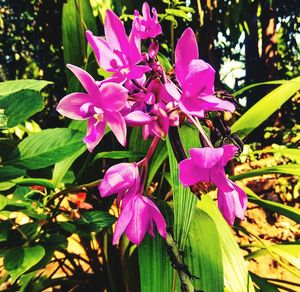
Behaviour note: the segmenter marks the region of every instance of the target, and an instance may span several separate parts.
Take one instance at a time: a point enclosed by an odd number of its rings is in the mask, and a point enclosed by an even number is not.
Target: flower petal
[[[175,51],[175,71],[177,79],[178,80],[180,84],[182,84],[188,72],[187,71],[187,67],[190,62],[194,59],[198,59],[198,47],[195,35],[192,29],[191,28],[187,28],[183,33],[179,40],[178,40]]]
[[[67,66],[74,74],[91,97],[91,98],[95,98],[97,97],[99,93],[99,89],[94,79],[89,73],[82,69],[76,66],[69,64],[67,64]]]
[[[62,115],[67,117],[71,119],[80,120],[84,119],[85,118],[80,109],[82,105],[90,102],[90,99],[88,94],[76,92],[68,95],[63,98],[59,103],[56,108],[57,111]]]
[[[210,174],[210,178],[213,183],[220,189],[221,189],[226,192],[229,192],[233,190],[234,189],[232,185],[226,176],[225,171],[223,167],[219,165],[217,165],[211,169]]]
[[[204,148],[191,148],[190,151],[189,151],[194,164],[195,164],[200,168],[209,169],[218,163],[222,159],[224,151],[223,148],[222,148],[202,147]]]
[[[178,103],[179,108],[185,113],[189,115],[193,115],[199,117],[199,118],[203,118],[205,115],[205,106],[201,100],[197,98],[186,98],[182,97]]]
[[[147,204],[152,208],[148,211],[151,212],[151,216],[153,219],[156,225],[158,231],[160,235],[164,238],[166,238],[167,234],[166,228],[167,226],[166,222],[163,216],[160,211],[157,207],[151,200],[144,197],[144,198],[142,199],[147,200]]]
[[[151,122],[153,119],[151,116],[142,111],[138,110],[137,110],[130,113],[124,117],[127,125],[132,126],[142,126]]]
[[[129,53],[129,43],[125,30],[124,26],[117,15],[112,11],[108,9],[106,12],[106,14],[104,28],[106,39],[112,49],[117,50],[124,53],[125,54]]]
[[[132,217],[125,231],[126,236],[128,237],[130,241],[137,245],[139,245],[143,239],[145,235],[151,220],[151,214],[149,211],[149,207],[145,201],[144,201],[142,196],[141,195],[137,195],[133,200],[132,213]]]
[[[130,222],[133,215],[133,205],[134,201],[132,200],[126,204],[119,217],[117,221],[115,230],[113,236],[113,245],[117,244],[118,243],[121,236],[127,227]]]
[[[232,113],[235,111],[235,105],[229,101],[223,100],[212,95],[208,96],[203,96],[198,99],[201,100],[201,101],[206,111],[228,111]]]
[[[191,158],[189,158],[184,160],[179,163],[179,179],[181,183],[185,186],[190,186],[195,184],[199,182],[200,181],[205,182],[209,182],[209,172],[198,167],[193,162]]]
[[[187,74],[184,79],[184,82],[182,82],[182,88],[185,93],[185,95],[191,97],[197,95],[197,96],[206,95],[212,95],[214,92],[214,85],[215,71],[209,64],[202,60],[197,59],[190,62],[187,67]]]
[[[229,181],[234,190],[227,192],[220,189],[218,191],[218,206],[224,217],[228,223],[228,224],[233,225],[236,216],[237,217],[243,220],[247,205],[247,196],[244,191],[231,181]]]
[[[92,117],[88,120],[87,133],[86,138],[85,136],[84,141],[87,145],[89,152],[92,152],[93,150],[96,146],[101,140],[105,132],[105,127],[106,125],[104,121],[99,122],[98,123],[96,119]]]
[[[108,44],[107,41],[100,37],[94,36],[92,32],[88,30],[87,32],[86,30],[86,37],[94,52],[96,58],[98,62],[99,66],[105,70],[107,70],[111,68],[111,60],[115,57],[112,50],[111,49]]]
[[[124,107],[125,107],[128,95],[128,90],[119,84],[109,82],[101,85],[100,90],[100,97],[99,101],[100,107],[104,110],[115,111],[119,111]]]
[[[151,70],[151,68],[149,66],[145,65],[135,65],[130,68],[130,72],[125,76],[129,79],[138,79],[142,77],[144,73],[145,73]]]
[[[137,177],[137,166],[133,163],[119,163],[109,168],[106,172],[103,179],[98,188],[100,193],[101,197],[105,197],[121,192],[125,191],[130,188],[136,183]]]
[[[221,164],[224,166],[233,158],[238,149],[238,147],[234,145],[229,145],[229,144],[227,145],[223,145],[222,148],[224,149],[224,153],[222,159]]]
[[[125,121],[122,115],[118,112],[107,112],[109,111],[105,112],[105,116],[107,123],[116,137],[119,142],[122,146],[125,146],[126,144],[126,133],[127,131]]]

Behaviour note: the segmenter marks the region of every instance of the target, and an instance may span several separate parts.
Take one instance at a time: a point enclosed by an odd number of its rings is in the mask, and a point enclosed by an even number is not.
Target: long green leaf
[[[94,161],[95,161],[102,158],[115,159],[129,159],[129,158],[133,159],[137,157],[142,157],[146,154],[144,153],[140,153],[132,151],[110,151],[106,152],[101,152],[97,154],[96,155],[93,160]]]
[[[154,153],[149,166],[148,175],[146,186],[146,190],[149,187],[162,163],[167,159],[168,155],[167,149],[165,141],[160,141]]]
[[[224,282],[223,265],[221,245],[218,233],[218,231],[214,222],[209,215],[200,209],[196,208],[194,216],[191,225],[185,250],[184,255],[185,263],[187,264],[190,271],[196,277],[193,282],[195,289],[206,291],[223,292],[224,290]]]
[[[233,133],[238,133],[241,138],[244,138],[263,122],[277,110],[291,97],[300,89],[300,77],[297,77],[281,85],[277,88],[268,94],[259,101],[237,120],[233,125],[231,129]]]
[[[290,263],[294,266],[300,271],[300,243],[293,243],[291,244],[281,244],[269,245],[268,248],[269,249]],[[268,250],[264,248],[249,254],[247,257],[248,260],[269,254]],[[300,277],[300,272],[299,275]]]
[[[197,206],[209,215],[215,223],[217,229],[219,234],[219,238],[221,242],[222,250],[223,265],[225,286],[228,289],[233,292],[238,291],[248,291],[252,292],[254,289],[251,279],[248,273],[247,266],[240,249],[234,237],[230,228],[225,220],[221,214],[214,201],[207,195],[202,197],[201,201],[198,202]]]
[[[272,167],[267,167],[256,170],[252,170],[245,173],[229,177],[233,180],[240,180],[246,178],[252,177],[265,175],[266,174],[283,174],[299,176],[300,174],[300,165],[298,164],[289,164],[285,165],[279,165]]]
[[[275,81],[270,81],[257,83],[251,84],[240,89],[236,91],[231,95],[236,96],[237,96],[250,89],[258,86],[269,85],[280,85],[285,83],[289,81],[286,80],[273,80]]]
[[[276,202],[271,201],[262,199],[254,193],[251,189],[244,187],[243,187],[246,192],[248,196],[249,201],[274,212],[277,212],[293,220],[298,223],[300,223],[300,210],[296,208]]]
[[[172,147],[169,140],[167,138],[167,146],[169,159],[171,178],[173,194],[174,210],[174,231],[175,239],[178,243],[179,250],[184,250],[184,249],[188,235],[191,222],[194,212],[197,200],[196,195],[192,194],[189,188],[185,188],[178,180],[178,164],[175,157],[173,153]]]
[[[164,292],[168,292],[172,290],[173,271],[166,248],[166,245],[163,239],[157,234],[155,238],[151,238],[151,237],[147,235],[140,246],[138,247],[139,263],[140,272],[141,292],[154,292],[159,291]],[[163,202],[159,206],[163,214],[166,219],[168,226],[172,226],[172,212],[170,208],[167,204]]]
[[[88,29],[97,35],[97,28],[95,19],[92,13],[92,9],[90,5],[89,1],[70,0],[63,5],[62,22],[62,38],[64,50],[64,59],[65,63],[70,63],[80,67],[84,67],[86,63],[87,59],[87,42],[85,36],[85,31]],[[79,89],[79,84],[75,77],[67,70],[68,83],[69,87],[68,89],[70,92],[75,91]]]

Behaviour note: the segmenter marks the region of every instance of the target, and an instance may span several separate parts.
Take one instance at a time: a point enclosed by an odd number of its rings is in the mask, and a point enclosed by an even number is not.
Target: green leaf
[[[159,62],[162,66],[166,73],[167,72],[168,72],[173,69],[173,68],[169,60],[166,56],[159,52],[157,55],[158,60]]]
[[[89,1],[81,1],[71,0],[63,4],[62,19],[62,38],[64,50],[63,49],[65,63],[70,63],[83,68],[86,64],[87,58],[87,43],[85,35],[85,31],[88,29],[97,35],[97,30],[96,21],[93,15],[91,6]],[[72,73],[67,70],[68,83],[69,87],[68,89],[70,93],[79,89],[79,83]]]
[[[64,128],[55,128],[53,129],[47,129],[35,134],[33,134],[23,140],[13,152],[9,161],[5,163],[29,169],[37,169],[49,166],[77,152],[83,145],[83,133]]]
[[[1,195],[0,196],[0,210],[4,209],[4,208],[7,204],[7,198],[5,196]]]
[[[177,8],[187,13],[195,13],[195,11],[192,7],[182,6],[177,6]]]
[[[49,180],[48,179],[36,178],[20,178],[12,180],[12,182],[21,186],[31,186],[35,185],[47,187],[48,188],[54,190],[55,188],[54,184]]]
[[[258,196],[250,189],[246,187],[242,187],[246,192],[248,196],[249,201],[262,207],[272,211],[283,215],[293,220],[298,223],[300,223],[300,210],[296,208],[276,202],[271,201],[262,199]]]
[[[24,169],[20,169],[16,167],[12,166],[3,166],[1,167],[0,168],[0,182],[4,182],[10,180],[26,175],[26,171]]]
[[[179,250],[184,250],[184,249],[195,208],[197,197],[192,193],[188,187],[186,188],[179,182],[178,175],[178,163],[173,153],[173,150],[170,143],[169,138],[167,140],[167,146],[169,159],[171,179],[173,192],[174,204],[174,229],[175,239],[178,243]],[[198,138],[198,133],[196,129],[187,125],[183,125],[179,130],[179,134],[184,148],[188,149],[192,147],[200,147],[200,142]]]
[[[223,266],[221,246],[218,231],[214,222],[207,213],[197,208],[192,221],[184,254],[185,263],[187,264],[191,273],[198,278],[193,281],[195,289],[206,291],[223,292],[224,290],[224,281]]]
[[[225,220],[221,214],[214,201],[207,195],[202,197],[201,201],[198,201],[197,206],[211,217],[215,224],[219,234],[219,239],[221,243],[222,248],[223,266],[225,286],[227,288],[231,291],[254,291],[253,285],[247,269],[247,265],[244,259],[241,251],[232,233],[232,231]]]
[[[252,170],[245,173],[229,177],[231,178],[229,179],[236,180],[240,180],[242,179],[251,177],[260,176],[267,174],[283,174],[299,176],[300,174],[300,165],[298,164],[288,164],[286,165],[279,165],[272,167],[267,167],[256,170]]]
[[[272,149],[266,149],[254,151],[250,152],[249,154],[256,154],[273,153],[277,153],[282,155],[285,156],[297,159],[300,159],[300,149],[292,148],[276,148]],[[247,155],[249,155],[248,154],[244,154]],[[244,155],[243,153],[242,155]]]
[[[300,270],[300,246],[299,242],[294,242],[296,243],[288,244],[282,244],[266,245],[257,251],[253,252],[245,257],[249,260],[258,257],[270,254],[277,260],[277,258],[273,256],[274,252],[276,254],[287,261],[299,270]],[[298,271],[298,275],[300,278],[300,274]],[[281,260],[279,263],[282,264]]]
[[[82,146],[82,147],[69,157],[68,157],[61,161],[55,164],[52,177],[53,183],[56,187],[58,187],[69,169],[77,158],[86,151],[86,145]]]
[[[236,133],[242,138],[246,137],[250,133],[262,123],[277,110],[291,97],[300,89],[300,77],[298,77],[286,82],[265,96],[252,107],[236,121],[233,125],[231,129],[232,133]]]
[[[142,157],[146,154],[144,153],[140,153],[132,151],[110,151],[106,152],[101,152],[97,154],[96,155],[93,160],[94,161],[95,161],[102,158],[115,159],[134,159],[137,157]]]
[[[289,81],[285,80],[274,80],[276,81],[271,81],[256,83],[249,85],[244,87],[239,90],[238,90],[231,95],[236,96],[237,96],[250,89],[258,86],[269,85],[278,85],[278,84],[280,85],[285,83]]]
[[[140,274],[141,292],[155,292],[157,291],[166,292],[172,291],[172,287],[173,275],[174,270],[172,269],[167,251],[165,242],[158,233],[154,239],[147,234],[138,249]],[[168,226],[172,226],[172,211],[166,202],[162,202],[159,207],[166,219]]]
[[[179,250],[184,250],[190,226],[194,212],[195,207],[197,199],[195,195],[191,193],[189,188],[185,188],[178,180],[178,164],[174,155],[169,139],[167,139],[167,146],[169,159],[171,178],[173,194],[174,202],[174,231],[175,239],[178,243]]]
[[[53,83],[53,82],[42,80],[26,79],[24,80],[16,80],[1,82],[0,85],[0,95],[1,95],[0,99],[4,96],[12,94],[22,90],[29,89],[37,91],[40,91],[46,86]]]
[[[149,165],[148,176],[146,186],[146,188],[147,190],[153,180],[158,170],[164,161],[167,159],[168,155],[167,149],[165,141],[160,141],[152,157]]]
[[[5,253],[4,260],[4,266],[7,272],[10,274],[12,282],[15,282],[16,279],[27,271],[41,260],[45,254],[45,249],[41,246],[38,245],[33,247],[19,247],[13,248],[9,250]]]
[[[82,214],[80,220],[78,221],[79,225],[84,226],[88,229],[92,231],[98,231],[103,228],[107,227],[111,225],[116,221],[116,217],[115,217],[104,211],[89,211]]]
[[[165,9],[166,14],[181,18],[185,19],[186,20],[190,21],[191,19],[187,14],[187,13],[182,10],[176,9],[172,9],[166,8],[168,9]]]
[[[259,277],[259,276],[255,274],[250,272],[251,278],[252,278],[254,283],[258,286],[260,290],[258,291],[269,292],[279,292],[279,291],[278,287],[271,283],[269,283],[267,279]]]
[[[43,109],[43,98],[39,92],[32,90],[25,89],[27,90],[22,90],[6,96],[0,96],[0,109],[4,109],[4,113],[7,117],[7,127],[10,128],[15,126],[26,120],[33,115]]]

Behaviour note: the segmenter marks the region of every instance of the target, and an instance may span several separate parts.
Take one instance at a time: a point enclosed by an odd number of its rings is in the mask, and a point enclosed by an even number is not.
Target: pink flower
[[[128,94],[126,89],[120,85],[111,82],[102,84],[99,89],[93,77],[81,68],[71,65],[66,65],[75,75],[87,92],[88,93],[75,92],[64,97],[59,103],[56,110],[61,114],[69,118],[77,120],[88,119],[87,134],[83,141],[87,144],[88,151],[92,152],[94,148],[101,140],[105,131],[106,123],[109,126],[119,142],[124,146],[126,145],[126,125],[123,117],[119,111],[126,105]]]
[[[133,29],[137,30],[141,38],[142,39],[153,38],[160,34],[162,34],[162,30],[161,26],[158,21],[157,12],[155,8],[153,6],[152,11],[153,16],[151,18],[150,8],[147,2],[144,2],[142,9],[142,11],[143,17],[140,17],[140,13],[136,10],[134,13]]]
[[[106,13],[104,28],[106,38],[94,36],[91,31],[87,31],[86,34],[87,39],[93,50],[100,67],[107,71],[114,73],[115,74],[107,79],[119,83],[127,79],[137,79],[142,77],[144,73],[151,69],[145,65],[137,65],[142,59],[140,48],[140,39],[136,32],[133,30],[129,38],[127,37],[124,26],[116,14],[112,10],[107,10]]]
[[[235,110],[235,106],[231,103],[220,99],[214,96],[214,79],[215,71],[210,65],[199,58],[197,41],[194,33],[191,28],[187,28],[182,35],[177,44],[175,51],[175,71],[177,80],[182,88],[182,94],[178,101],[178,93],[174,93],[174,87],[169,87],[170,93],[172,93],[177,101],[180,108],[184,113],[197,116],[203,118],[206,111],[217,111],[224,110],[232,112]]]
[[[98,189],[102,198],[115,194],[118,194],[118,203],[127,191],[131,189],[132,193],[136,193],[137,189],[139,186],[140,179],[138,169],[138,165],[135,163],[119,163],[109,168],[106,172],[103,179],[99,185]]]
[[[130,199],[125,205],[117,221],[116,228],[113,237],[113,244],[116,244],[119,240],[122,234],[124,232],[131,242],[137,245],[139,245],[143,239],[147,231],[154,238],[154,224],[155,222],[158,232],[164,239],[167,235],[166,230],[166,223],[162,215],[159,210],[153,202],[149,199],[143,196],[138,194],[130,198]]]
[[[227,222],[232,225],[234,222],[235,216],[243,220],[247,204],[247,197],[244,191],[227,178],[224,169],[228,161],[232,159],[237,150],[237,147],[232,145],[225,145],[219,148],[203,147],[205,148],[194,148],[190,149],[191,158],[183,160],[179,165],[179,180],[186,186],[190,186],[200,182],[213,182],[218,188],[218,202],[219,208]]]

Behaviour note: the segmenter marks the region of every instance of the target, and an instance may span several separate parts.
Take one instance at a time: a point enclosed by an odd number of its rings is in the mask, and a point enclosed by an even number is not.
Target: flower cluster
[[[235,106],[231,102],[217,98],[214,94],[214,81],[215,71],[210,65],[199,58],[197,40],[191,28],[186,29],[177,43],[175,51],[175,71],[165,72],[158,59],[159,44],[155,38],[163,32],[155,8],[150,9],[148,3],[143,4],[142,15],[135,10],[131,33],[127,35],[123,24],[113,11],[107,9],[104,26],[105,37],[99,37],[87,30],[86,36],[101,69],[109,72],[109,77],[101,81],[97,81],[86,71],[73,65],[67,65],[81,83],[87,93],[77,92],[67,95],[59,102],[57,109],[61,114],[72,119],[87,120],[87,131],[84,141],[91,153],[101,140],[107,124],[121,145],[126,146],[127,127],[142,127],[143,138],[153,140],[146,157],[138,163],[120,163],[108,169],[99,187],[101,197],[117,194],[117,201],[121,208],[114,235],[113,242],[117,243],[123,232],[133,243],[139,244],[147,231],[154,237],[154,224],[162,237],[166,237],[166,224],[162,215],[151,199],[143,195],[144,184],[146,172],[146,164],[152,155],[159,140],[166,137],[170,127],[180,126],[182,119],[195,125],[204,136],[199,120],[205,117],[208,112],[226,111],[234,112]],[[206,136],[209,147],[190,150],[191,157],[180,163],[180,180],[187,187],[201,181],[214,183],[218,188],[219,208],[228,222],[232,224],[236,216],[243,219],[246,203],[245,193],[225,176],[224,167],[236,151],[235,146],[227,145],[215,149]],[[142,51],[142,45],[149,44],[147,51]]]

